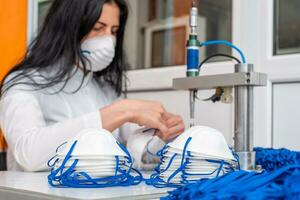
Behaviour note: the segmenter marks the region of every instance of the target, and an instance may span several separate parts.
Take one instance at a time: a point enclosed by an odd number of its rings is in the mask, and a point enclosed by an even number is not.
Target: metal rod
[[[190,90],[190,98],[189,96],[190,100],[190,127],[194,126],[195,124],[195,102],[197,90]]]
[[[265,86],[267,83],[267,75],[262,73],[252,72],[238,72],[236,73],[220,74],[216,75],[192,76],[191,77],[179,78],[173,79],[173,88],[179,90],[199,90],[214,89],[219,87],[223,87],[246,86]]]
[[[237,153],[240,157],[241,168],[245,170],[251,170],[255,169],[255,155],[253,151],[253,92],[253,86],[236,86],[235,89],[234,105],[235,111],[235,115],[234,128],[235,126],[234,135],[234,148]],[[235,67],[235,73],[244,72],[253,72],[253,64],[236,64]]]
[[[197,0],[193,0],[192,3],[192,7],[196,7],[197,6],[196,1]]]

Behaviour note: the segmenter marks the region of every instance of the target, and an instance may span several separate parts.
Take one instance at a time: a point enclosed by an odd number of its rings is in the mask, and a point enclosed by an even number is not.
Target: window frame
[[[300,53],[287,54],[283,55],[274,55],[274,25],[275,11],[274,13],[275,0],[268,0],[262,1],[256,0],[258,5],[261,9],[260,10],[261,22],[259,27],[260,35],[259,41],[261,45],[260,49],[264,49],[259,56],[260,63],[259,67],[259,71],[263,72],[268,74],[268,86],[260,91],[257,99],[256,99],[258,107],[262,109],[261,114],[256,116],[257,118],[256,122],[258,127],[257,126],[257,131],[264,133],[264,136],[266,139],[265,143],[269,146],[273,146],[274,131],[273,130],[273,84],[287,83],[300,82],[300,69],[299,65],[300,61]],[[266,122],[267,126],[263,123]]]
[[[28,0],[28,9],[27,26],[27,43],[28,45],[32,42],[34,38],[37,34],[38,28],[38,0]]]

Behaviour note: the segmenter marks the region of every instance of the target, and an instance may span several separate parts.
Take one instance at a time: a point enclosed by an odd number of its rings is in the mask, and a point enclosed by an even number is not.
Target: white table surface
[[[116,199],[120,200],[120,198],[125,199],[158,199],[159,197],[166,196],[168,191],[172,190],[172,188],[167,188],[159,189],[142,183],[136,186],[122,187],[117,187],[94,189],[61,188],[54,188],[49,185],[47,181],[47,177],[48,173],[33,173],[17,172],[8,171],[4,172],[0,172],[0,200],[7,200],[22,199],[26,200],[37,199],[78,199],[91,200]]]

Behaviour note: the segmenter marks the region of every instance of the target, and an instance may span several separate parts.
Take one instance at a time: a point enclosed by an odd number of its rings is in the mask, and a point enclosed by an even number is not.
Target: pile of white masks
[[[142,174],[133,168],[132,169],[133,161],[127,149],[115,139],[111,133],[103,129],[87,129],[82,131],[71,140],[68,142],[63,144],[57,148],[56,155],[48,161],[48,166],[51,167],[51,171],[48,177],[49,184],[55,187],[89,188],[98,188],[118,186],[127,186],[139,184],[143,179]]]
[[[156,167],[155,172],[150,176],[152,177],[145,182],[156,187],[178,187],[184,184],[195,182],[201,179],[207,179],[214,178],[239,169],[239,164],[237,155],[229,148],[223,135],[218,131],[212,128],[203,126],[194,126],[183,133],[170,143],[166,144],[164,148],[157,153],[160,158],[160,164]]]

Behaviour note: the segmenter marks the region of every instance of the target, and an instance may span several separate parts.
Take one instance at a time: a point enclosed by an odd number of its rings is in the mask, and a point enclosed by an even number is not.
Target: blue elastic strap
[[[91,52],[87,50],[81,50],[82,53],[91,54]]]
[[[115,156],[116,163],[115,170],[115,175],[102,178],[92,178],[88,173],[84,172],[76,172],[75,168],[79,160],[76,158],[70,167],[66,168],[65,165],[70,159],[73,151],[78,141],[75,141],[72,145],[70,149],[64,159],[60,167],[56,169],[52,167],[49,175],[48,176],[48,181],[51,186],[56,187],[63,187],[86,188],[98,188],[120,186],[125,186],[136,185],[140,183],[143,179],[142,174],[137,170],[132,167],[133,163],[132,164],[132,159],[129,153],[125,147],[118,142],[117,143],[121,149],[125,152],[127,156],[125,156],[129,165],[129,167],[126,163],[121,163],[119,157]],[[52,157],[48,162],[49,166],[54,166],[57,161],[57,159],[54,164],[50,164]],[[131,171],[135,172],[138,176],[131,176]]]
[[[54,167],[51,168],[50,173],[48,176],[48,182],[51,186],[56,187],[64,187],[61,183],[62,176],[63,170],[67,161],[71,158],[71,154],[73,151],[77,143],[77,141],[75,141],[72,145],[61,165],[59,168],[55,169],[54,168]],[[75,160],[70,168],[72,168],[72,166],[77,164],[78,160]],[[52,158],[48,161],[48,165],[50,162],[53,158]],[[54,162],[53,167],[55,164]],[[57,159],[56,162],[58,161]]]
[[[185,155],[187,150],[188,145],[192,139],[193,138],[189,137],[186,142],[184,146],[182,155],[181,164],[179,168],[172,173],[168,179],[168,182],[170,182],[178,173],[183,171],[186,165],[186,163],[184,163],[185,159]]]
[[[155,169],[155,173],[153,173],[150,177],[150,179],[145,179],[146,184],[151,185],[155,187],[161,188],[166,187],[172,187],[177,188],[184,184],[192,183],[194,181],[190,180],[188,176],[198,176],[200,180],[201,179],[203,175],[211,175],[215,173],[217,178],[219,176],[221,172],[225,172],[224,170],[230,171],[234,171],[234,170],[230,163],[226,162],[223,160],[212,160],[208,159],[205,161],[209,162],[216,163],[220,164],[219,168],[216,169],[211,172],[204,174],[195,173],[191,173],[187,172],[188,166],[191,162],[191,160],[193,157],[190,151],[187,150],[187,148],[192,139],[190,136],[185,143],[182,154],[180,165],[167,179],[165,182],[165,180],[161,178],[161,174],[167,171],[170,167],[173,162],[174,158],[178,155],[174,154],[170,159],[166,167],[163,170],[161,167],[163,161],[164,155],[167,151],[168,145],[166,145],[159,151],[158,151],[157,155],[160,156],[160,162],[156,168]],[[180,183],[172,183],[172,181],[181,171],[181,173],[180,177],[181,177]]]
[[[175,187],[175,188],[179,187],[179,185],[170,183],[170,182],[180,171],[184,165],[184,155],[182,157],[181,162],[181,166],[171,174],[167,181],[166,181],[161,178],[160,179],[160,174],[167,171],[173,162],[173,161],[177,154],[175,154],[173,155],[168,163],[167,167],[163,170],[161,170],[160,166],[161,168],[162,159],[164,155],[167,151],[166,150],[168,147],[166,144],[161,150],[157,152],[157,155],[160,156],[160,161],[161,161],[155,169],[156,172],[151,175],[150,178],[151,179],[144,179],[146,184],[151,185],[158,188],[169,187]],[[185,145],[185,147],[182,153],[185,154],[188,143],[192,140],[191,139],[190,137],[186,142]]]
[[[56,155],[51,158],[50,159],[49,161],[48,159],[47,166],[51,168],[55,166],[54,165],[60,160],[56,157],[58,156]],[[63,143],[57,147],[56,152],[57,153],[60,147],[61,147],[67,143],[68,142],[65,142]],[[51,165],[51,163],[55,158],[55,160]]]

